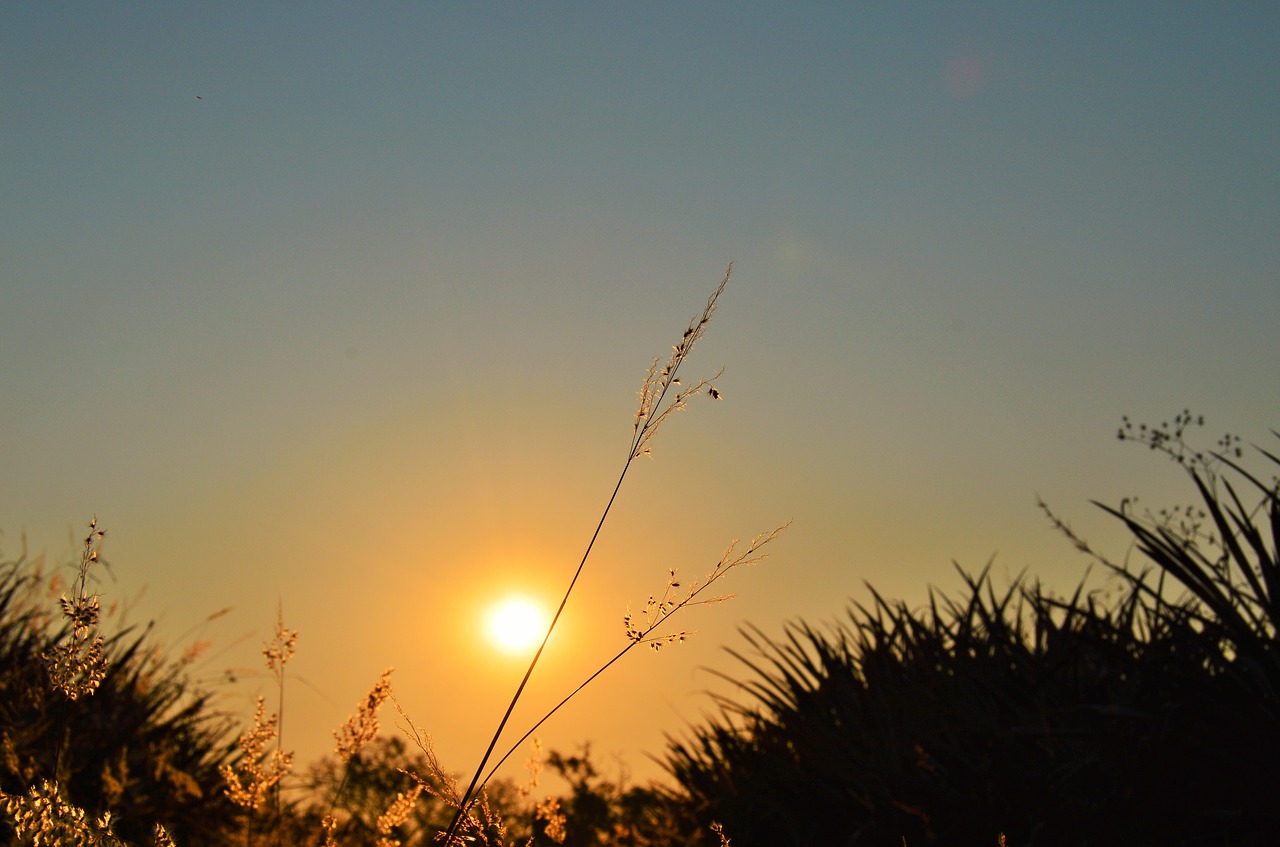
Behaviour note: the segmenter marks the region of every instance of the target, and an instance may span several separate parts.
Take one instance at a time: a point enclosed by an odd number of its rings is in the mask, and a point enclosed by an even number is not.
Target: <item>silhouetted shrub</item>
[[[44,656],[67,637],[71,624],[47,612],[57,607],[56,594],[24,557],[0,564],[0,790],[9,795],[22,795],[43,779],[57,780],[63,797],[94,816],[111,810],[115,835],[132,844],[151,844],[153,824],[161,822],[182,847],[225,844],[224,824],[234,815],[222,789],[217,767],[230,754],[229,725],[212,706],[209,693],[193,690],[181,660],[169,658],[149,645],[147,633],[128,629],[103,640],[106,673],[94,693],[72,700],[52,686]],[[0,821],[0,836],[12,839],[10,825]]]
[[[1203,507],[1138,516],[1129,502],[1109,511],[1124,522],[1153,566],[1142,572],[1111,564],[1123,589],[1118,600],[1103,603],[1081,586],[1071,598],[1057,598],[1022,578],[998,592],[986,571],[967,578],[967,593],[957,601],[932,593],[926,608],[915,610],[877,595],[826,631],[796,621],[774,639],[754,628],[743,630],[749,649],[729,651],[746,666],[739,699],[722,699],[720,715],[669,746],[667,763],[701,824],[722,821],[735,846],[823,844],[995,844],[1003,832],[1011,845],[1160,844],[1271,844],[1279,821],[1275,764],[1280,745],[1276,626],[1280,516],[1276,485],[1244,470],[1229,438],[1217,453],[1195,453],[1181,440],[1190,416],[1172,426],[1142,431],[1142,441],[1173,456],[1188,470]],[[1240,480],[1262,498],[1255,507],[1239,496]],[[1084,550],[1089,546],[1057,522]]]

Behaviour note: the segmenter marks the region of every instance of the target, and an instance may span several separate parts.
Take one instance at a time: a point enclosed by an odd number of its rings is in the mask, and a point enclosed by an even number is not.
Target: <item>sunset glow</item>
[[[545,610],[533,600],[523,596],[516,595],[504,598],[491,606],[486,614],[484,625],[486,636],[492,645],[504,653],[519,654],[530,652],[539,642],[546,631],[548,620]]]
[[[795,620],[823,627],[878,596],[919,608],[987,566],[998,587],[1020,573],[1069,598],[1092,561],[1047,518],[1040,501],[1099,553],[1128,551],[1125,525],[1095,505],[1140,495],[1139,515],[1184,501],[1180,469],[1115,437],[1123,415],[1155,426],[1186,407],[1208,419],[1199,449],[1228,432],[1271,450],[1278,421],[1275,316],[1280,313],[1280,75],[1276,71],[1280,3],[1212,4],[503,4],[501,14],[471,3],[274,4],[9,3],[1,30],[0,285],[0,561],[74,568],[89,519],[108,528],[101,595],[162,645],[211,644],[191,670],[235,720],[251,728],[258,695],[280,693],[253,675],[279,618],[300,634],[289,677],[284,738],[298,774],[334,753],[333,733],[385,667],[396,667],[395,695],[451,774],[477,765],[580,563],[580,577],[502,737],[512,739],[629,643],[623,616],[659,602],[673,567],[687,588],[713,570],[729,543],[795,521],[772,555],[708,593],[734,600],[683,612],[664,632],[698,630],[680,649],[634,649],[537,729],[548,749],[570,754],[589,741],[612,773],[615,753],[636,786],[674,778],[661,760],[672,736],[739,690],[745,627],[776,638]],[[651,361],[656,379],[731,261],[734,273],[709,329],[666,400],[712,377],[724,400],[692,396],[625,471]],[[523,749],[494,778],[527,782]],[[737,847],[761,836],[725,830]]]

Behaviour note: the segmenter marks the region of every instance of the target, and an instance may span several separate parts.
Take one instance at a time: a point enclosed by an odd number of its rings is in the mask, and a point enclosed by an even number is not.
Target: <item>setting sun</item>
[[[504,598],[490,607],[485,617],[485,632],[491,643],[504,652],[513,654],[529,652],[538,643],[546,632],[547,616],[543,608],[531,599],[518,595]]]

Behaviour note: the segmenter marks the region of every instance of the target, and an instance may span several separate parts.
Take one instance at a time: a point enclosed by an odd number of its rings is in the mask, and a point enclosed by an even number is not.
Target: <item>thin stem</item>
[[[283,664],[276,670],[278,694],[277,741],[277,754],[283,754],[284,685],[284,675]],[[274,787],[274,803],[275,811],[276,843],[278,847],[282,844],[282,820],[283,816],[281,792],[281,781],[277,781]]]
[[[651,639],[652,634],[682,609],[692,606],[706,605],[728,598],[722,597],[697,601],[698,596],[735,567],[756,562],[768,554],[756,554],[759,549],[771,541],[788,526],[789,522],[768,533],[757,536],[746,550],[731,562],[724,557],[704,583],[697,586],[669,612],[662,615],[628,640],[627,645],[594,672],[536,722],[491,768],[480,784],[481,789],[491,780],[495,773],[539,728],[583,689],[634,648],[642,644],[651,644],[658,647],[663,639]]]
[[[646,444],[670,413],[682,407],[687,399],[706,388],[713,393],[715,389],[702,380],[692,388],[678,392],[665,409],[661,407],[672,384],[680,384],[677,375],[680,367],[704,332],[709,323],[717,301],[727,284],[732,270],[730,265],[721,283],[709,298],[700,316],[694,317],[660,373],[655,360],[641,388],[641,403],[636,419],[628,457],[580,561],[542,640],[503,715],[466,791],[461,797],[442,843],[448,847],[468,810],[489,760],[555,628],[615,501],[632,462],[640,455],[647,453]]]
[[[461,798],[443,842],[448,845],[470,804],[485,768],[529,680],[564,609],[612,507],[634,457],[633,455],[626,462],[581,559],[544,636],[512,698],[480,762],[466,791]]]
[[[497,771],[510,757],[526,741],[548,720],[574,697],[578,693],[631,650],[639,642],[631,642],[605,663],[551,709],[522,735],[502,757],[493,765],[480,784],[481,789],[490,781]]]

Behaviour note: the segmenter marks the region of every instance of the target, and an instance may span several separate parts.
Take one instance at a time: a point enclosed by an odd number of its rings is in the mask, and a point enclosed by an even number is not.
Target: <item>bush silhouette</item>
[[[965,595],[953,600],[934,593],[920,611],[876,595],[828,630],[794,622],[777,638],[747,627],[747,648],[729,651],[745,666],[739,698],[720,701],[720,715],[669,745],[667,763],[702,825],[720,820],[736,846],[797,844],[996,844],[1003,833],[1011,845],[1160,844],[1270,844],[1279,819],[1275,762],[1280,749],[1280,680],[1276,636],[1280,512],[1276,484],[1246,470],[1229,438],[1216,453],[1196,453],[1181,439],[1190,415],[1169,426],[1127,434],[1172,457],[1186,468],[1201,505],[1140,517],[1130,502],[1108,511],[1124,522],[1151,566],[1142,572],[1108,562],[1120,587],[1118,599],[1104,603],[1081,586],[1068,598],[1057,598],[1023,577],[998,591],[986,570],[967,578]],[[1083,550],[1089,546],[1057,522]]]
[[[151,843],[152,825],[161,822],[182,847],[225,843],[224,824],[234,816],[216,768],[230,754],[229,727],[212,706],[209,694],[192,689],[181,660],[169,660],[149,644],[147,631],[126,630],[103,640],[106,674],[94,693],[72,700],[53,688],[43,656],[65,639],[70,625],[45,612],[47,588],[35,567],[23,557],[0,565],[0,791],[19,796],[43,779],[57,779],[63,797],[94,816],[111,810],[115,835],[131,844]],[[0,822],[0,838],[13,839],[9,824]]]

